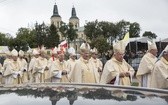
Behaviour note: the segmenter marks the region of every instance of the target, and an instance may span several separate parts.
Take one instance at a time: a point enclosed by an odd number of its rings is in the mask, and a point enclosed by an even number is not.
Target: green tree
[[[104,38],[107,38],[109,43],[112,45],[112,40],[113,42],[114,38],[115,40],[118,34],[118,29],[116,25],[114,23],[110,22],[105,22],[103,21],[99,23],[99,24],[101,28],[102,36],[103,34]]]
[[[5,36],[7,35],[3,33],[0,33],[0,46],[7,46],[9,41],[9,38]]]
[[[60,42],[59,38],[58,29],[54,26],[56,25],[52,24],[51,25],[49,28],[49,34],[47,36],[47,42],[48,42],[46,46],[49,48],[54,48],[56,45],[57,47]]]
[[[37,47],[36,34],[36,30],[34,28],[30,30],[29,39],[27,42],[29,46],[29,47],[33,48]]]
[[[95,22],[89,22],[83,27],[85,28],[84,32],[85,34],[91,41],[96,39],[97,37],[101,35],[101,29],[98,24],[98,23],[97,19]]]
[[[122,39],[127,32],[129,31],[130,23],[130,22],[123,20],[119,21],[117,24],[116,22],[117,31],[117,35],[119,39]]]
[[[74,27],[72,23],[69,23],[68,30],[67,29],[67,34],[68,42],[71,41],[72,41],[77,38],[77,29],[74,29]]]
[[[117,29],[115,24],[111,22],[107,22],[103,21],[98,23],[99,27],[99,28],[101,31],[101,35],[105,36],[103,37],[105,38],[109,38],[111,36],[116,37],[117,33]]]
[[[26,28],[20,27],[22,28],[19,28],[16,34],[16,38],[9,37],[9,41],[8,46],[10,47],[10,51],[11,50],[14,48],[18,50],[19,51],[20,49],[24,51],[27,51],[28,50],[28,46],[32,48],[37,47],[37,43],[35,39],[35,35],[36,35],[35,29]]]
[[[8,46],[10,51],[14,48],[15,48],[15,38],[11,37],[9,40]]]
[[[17,47],[25,51],[28,50],[28,46],[32,47],[36,47],[37,43],[35,41],[35,33],[33,29],[27,28],[19,28],[17,34],[16,33],[17,37],[16,35],[16,40],[15,40],[19,47]]]
[[[46,41],[47,35],[48,34],[46,29],[48,28],[44,23],[44,21],[42,24],[38,24],[38,23],[35,24],[36,38],[37,45],[40,47],[40,46],[45,45]]]
[[[110,45],[107,43],[107,39],[102,36],[99,36],[99,37],[92,41],[90,45],[91,45],[91,49],[92,48],[96,47],[99,53],[101,53],[101,54],[108,51],[110,49]]]
[[[21,50],[26,51],[28,50],[27,42],[25,40],[21,40],[17,38],[14,38],[13,49],[14,47],[17,51]]]
[[[130,23],[129,30],[130,37],[139,37],[140,35],[139,36],[140,32],[140,25],[136,22],[132,23]]]
[[[68,39],[68,43],[73,41],[73,40],[77,38],[77,29],[74,29],[74,25],[71,23],[70,22],[67,26],[67,24],[63,22],[61,24],[61,28],[60,26],[59,30],[64,38],[67,39]]]
[[[65,22],[61,22],[61,27],[59,28],[59,32],[60,31],[62,36],[66,38],[69,36],[67,34],[68,26]]]
[[[145,31],[142,36],[147,37],[151,39],[153,38],[156,39],[157,35],[156,34],[151,32],[152,31]]]

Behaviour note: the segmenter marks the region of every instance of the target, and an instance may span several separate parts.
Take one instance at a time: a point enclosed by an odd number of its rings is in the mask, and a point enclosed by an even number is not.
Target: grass
[[[131,86],[138,86],[140,84],[137,82],[132,82]]]

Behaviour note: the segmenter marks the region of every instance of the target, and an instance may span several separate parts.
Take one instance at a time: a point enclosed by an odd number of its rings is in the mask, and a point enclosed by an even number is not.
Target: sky
[[[29,28],[33,27],[36,22],[41,23],[43,22],[49,25],[50,23],[50,17],[52,16],[53,12],[53,7],[55,3],[57,4],[58,8],[59,14],[62,18],[62,21],[68,23],[71,13],[72,8],[74,4],[74,6],[76,10],[77,16],[80,20],[80,26],[85,26],[86,22],[95,21],[96,19],[99,21],[107,21],[115,23],[120,21],[123,20],[131,22],[136,22],[140,24],[141,30],[140,37],[146,31],[151,31],[151,32],[156,34],[159,38],[163,39],[168,37],[168,0],[0,0],[0,32],[4,33],[8,33],[15,37],[15,35],[19,28],[24,27]]]

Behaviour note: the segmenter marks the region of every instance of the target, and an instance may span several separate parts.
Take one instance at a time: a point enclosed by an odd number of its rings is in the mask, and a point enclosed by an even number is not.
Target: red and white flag
[[[61,42],[60,45],[62,47],[67,48],[68,46],[68,44],[66,40],[65,40]]]

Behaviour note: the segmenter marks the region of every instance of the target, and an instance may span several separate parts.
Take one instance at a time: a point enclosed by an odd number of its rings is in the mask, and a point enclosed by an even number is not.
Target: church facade
[[[69,19],[69,23],[72,23],[73,24],[73,28],[76,29],[77,29],[77,39],[76,39],[70,43],[68,44],[71,46],[75,48],[77,52],[79,52],[79,48],[81,44],[85,41],[86,41],[86,35],[84,33],[84,26],[82,27],[80,27],[80,21],[78,17],[77,16],[76,11],[74,6],[73,5],[71,13],[71,17]],[[55,3],[53,10],[53,14],[50,19],[51,23],[52,24],[53,24],[59,29],[61,27],[63,20],[62,22],[62,18],[59,14],[57,5]],[[60,32],[59,34],[60,36],[60,40],[65,40],[65,37],[62,36]]]

